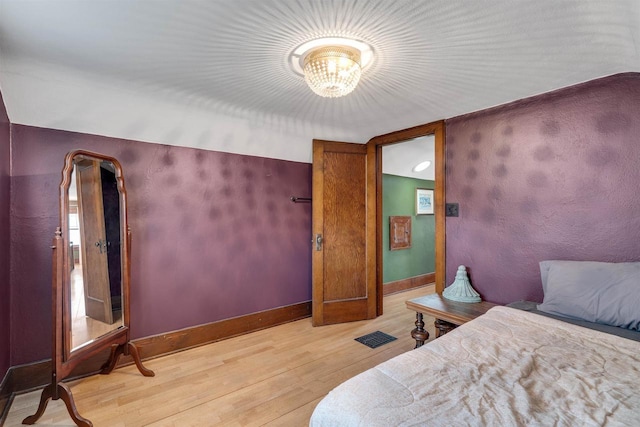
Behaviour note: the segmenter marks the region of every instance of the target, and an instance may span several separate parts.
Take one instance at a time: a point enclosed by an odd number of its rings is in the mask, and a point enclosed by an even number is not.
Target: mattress
[[[311,417],[310,426],[464,426],[576,426],[621,426],[640,425],[640,394],[637,390],[640,379],[640,343],[509,307],[495,307],[482,316],[421,347],[398,356],[356,376],[337,387],[319,402]]]

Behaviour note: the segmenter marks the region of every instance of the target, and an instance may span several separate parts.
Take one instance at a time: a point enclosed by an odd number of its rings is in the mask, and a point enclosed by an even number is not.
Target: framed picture
[[[391,251],[411,248],[411,216],[389,216],[390,224],[390,234],[389,239]]]
[[[429,189],[416,188],[416,215],[434,214],[434,190]]]

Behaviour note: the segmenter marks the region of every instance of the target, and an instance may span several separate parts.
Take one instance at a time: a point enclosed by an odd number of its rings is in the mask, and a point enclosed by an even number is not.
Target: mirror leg
[[[107,361],[102,367],[100,373],[104,375],[111,373],[115,367],[119,357],[123,352],[122,345],[114,344],[111,347],[110,355]]]
[[[137,347],[130,341],[125,344],[115,345],[112,346],[110,356],[106,363],[102,367],[100,373],[106,375],[113,371],[116,365],[120,355],[131,355],[138,369],[143,376],[150,377],[155,376],[155,373],[151,370],[143,366],[141,360]]]
[[[130,353],[138,369],[142,375],[148,377],[152,377],[156,374],[151,370],[143,366],[136,345],[131,342],[127,343],[129,353]]]
[[[24,424],[31,425],[35,423],[43,414],[46,408],[48,402],[53,396],[53,391],[56,386],[57,385],[52,383],[45,387],[42,392],[41,397],[38,408],[35,414],[27,417],[21,422]]]
[[[62,383],[51,383],[43,389],[39,406],[35,414],[26,418],[22,422],[23,424],[32,425],[36,423],[38,419],[42,416],[50,399],[56,400],[60,398],[64,401],[70,415],[76,424],[80,427],[93,427],[92,423],[78,414],[71,391],[68,386]],[[53,395],[57,393],[57,397]]]
[[[93,427],[92,422],[85,418],[79,415],[77,411],[71,390],[64,383],[58,383],[58,392],[60,397],[65,403],[69,413],[71,417],[74,421],[79,427]]]

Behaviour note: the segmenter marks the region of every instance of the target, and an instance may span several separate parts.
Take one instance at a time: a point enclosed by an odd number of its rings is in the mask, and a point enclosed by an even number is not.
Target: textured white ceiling
[[[454,0],[138,0],[0,0],[0,86],[12,122],[162,143],[228,151],[309,162],[312,138],[365,142],[373,136],[459,115],[618,72],[640,71],[640,0],[496,0],[476,1]],[[323,99],[313,94],[287,64],[288,54],[301,43],[322,36],[345,36],[364,40],[373,46],[377,55],[355,91],[342,99]]]
[[[426,180],[435,180],[435,139],[433,135],[428,135],[396,144],[383,146],[383,160],[382,168],[384,174],[388,174]],[[429,161],[432,163],[427,168],[419,172],[414,172],[412,168],[425,161]]]

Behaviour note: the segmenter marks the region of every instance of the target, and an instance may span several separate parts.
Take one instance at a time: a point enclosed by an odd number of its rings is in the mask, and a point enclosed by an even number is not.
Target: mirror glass
[[[123,263],[121,246],[125,238],[122,233],[121,220],[121,197],[117,183],[115,166],[112,162],[83,155],[74,156],[67,201],[68,223],[68,252],[70,313],[68,313],[71,330],[70,351],[74,351],[108,333],[124,326],[123,309]]]

